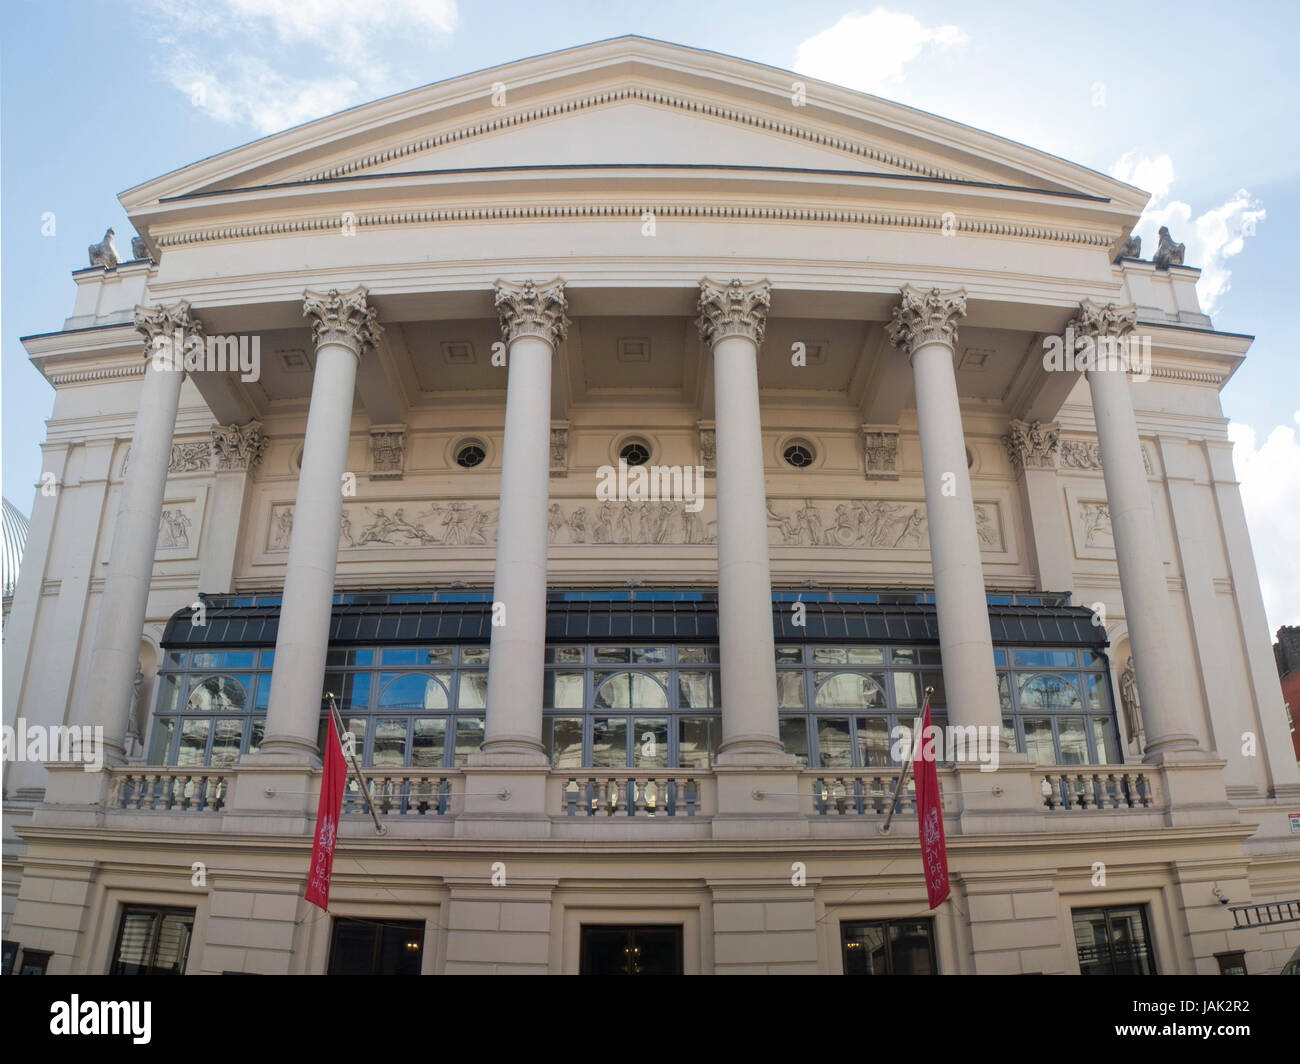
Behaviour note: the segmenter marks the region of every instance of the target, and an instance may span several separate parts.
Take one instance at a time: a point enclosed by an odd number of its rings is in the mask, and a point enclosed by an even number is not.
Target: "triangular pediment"
[[[128,213],[175,201],[289,184],[329,186],[346,180],[353,189],[402,174],[596,167],[664,167],[798,173],[845,172],[971,186],[996,186],[1106,201],[1125,211],[1141,210],[1146,194],[1101,174],[974,129],[874,97],[740,59],[637,37],[625,37],[520,61],[415,90],[336,114],[218,155],[122,193]]]

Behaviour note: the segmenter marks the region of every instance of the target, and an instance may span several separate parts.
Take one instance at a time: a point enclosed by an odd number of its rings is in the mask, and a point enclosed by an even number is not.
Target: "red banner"
[[[950,894],[948,866],[936,761],[934,754],[935,742],[929,741],[932,734],[929,698],[927,694],[922,729],[914,766],[919,834],[930,909],[936,909]]]
[[[342,799],[347,777],[347,766],[334,722],[331,718],[328,736],[308,885],[305,895],[306,900],[327,911],[332,868]]]

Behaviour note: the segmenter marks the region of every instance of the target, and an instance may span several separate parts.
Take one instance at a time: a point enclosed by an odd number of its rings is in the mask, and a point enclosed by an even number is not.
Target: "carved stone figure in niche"
[[[1126,730],[1130,738],[1137,743],[1140,752],[1144,749],[1145,743],[1140,701],[1133,658],[1129,656],[1120,681],[1122,703],[1125,716]]]

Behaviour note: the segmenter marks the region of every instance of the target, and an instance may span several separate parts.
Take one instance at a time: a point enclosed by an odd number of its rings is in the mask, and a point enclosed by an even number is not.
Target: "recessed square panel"
[[[620,362],[649,362],[651,346],[649,338],[640,337],[638,338],[619,338],[617,345],[617,357]]]
[[[969,371],[983,371],[992,359],[995,353],[992,349],[984,348],[969,347],[964,350],[958,369]]]
[[[444,360],[447,364],[460,365],[473,364],[476,360],[473,344],[469,340],[449,341],[440,341],[440,346]]]
[[[287,349],[276,352],[282,367],[286,372],[297,373],[305,373],[310,372],[311,367],[305,351],[301,349]]]

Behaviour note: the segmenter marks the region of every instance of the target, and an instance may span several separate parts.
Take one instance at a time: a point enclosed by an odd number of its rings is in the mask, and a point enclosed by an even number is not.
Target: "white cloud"
[[[1180,200],[1166,200],[1176,178],[1172,160],[1167,154],[1151,158],[1129,150],[1110,169],[1112,176],[1152,193],[1152,198],[1134,231],[1142,238],[1144,253],[1149,260],[1158,246],[1158,228],[1167,225],[1173,239],[1186,245],[1185,263],[1202,270],[1197,286],[1198,300],[1204,313],[1213,314],[1230,287],[1231,270],[1225,265],[1227,260],[1242,252],[1246,236],[1254,236],[1258,223],[1267,218],[1263,205],[1242,188],[1221,204],[1193,218],[1193,208]]]
[[[353,0],[146,0],[145,8],[160,47],[154,61],[168,81],[218,122],[251,128],[260,134],[270,133],[423,82],[423,70],[395,68],[384,58],[404,49],[411,55],[451,33],[457,25],[456,0],[386,0],[369,3]]]
[[[1271,634],[1280,626],[1300,624],[1300,499],[1300,441],[1295,428],[1284,425],[1276,426],[1260,447],[1254,429],[1245,424],[1229,423],[1228,434],[1234,445],[1234,463],[1238,476]],[[1300,410],[1294,414],[1295,425],[1300,426]]]
[[[833,26],[803,41],[798,47],[794,67],[797,72],[862,91],[880,94],[903,83],[905,66],[920,57],[923,51],[946,49],[966,43],[969,38],[955,25],[925,26],[912,15],[878,8],[868,14],[851,13],[845,15]]]

